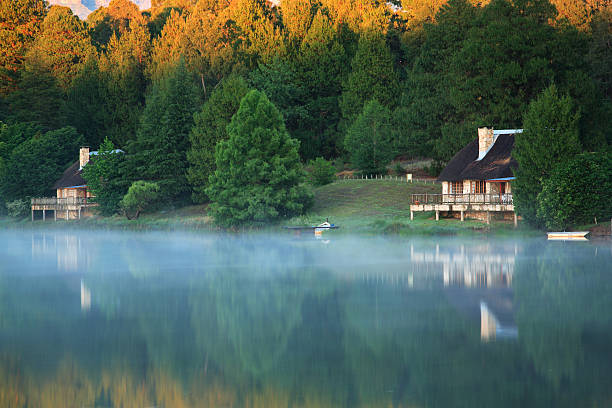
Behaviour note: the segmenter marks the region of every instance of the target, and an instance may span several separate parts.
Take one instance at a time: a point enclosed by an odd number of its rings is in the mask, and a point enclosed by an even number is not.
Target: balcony
[[[464,204],[469,205],[473,204],[502,205],[513,205],[513,199],[512,194],[429,194],[413,194],[411,197],[411,205],[453,204]]]
[[[83,211],[87,213],[89,208],[97,206],[97,204],[91,201],[91,198],[77,197],[55,198],[57,197],[47,197],[45,198],[32,198],[31,202],[32,220],[34,220],[34,211],[42,211],[43,220],[46,220],[46,211],[53,211],[54,219],[80,219]]]

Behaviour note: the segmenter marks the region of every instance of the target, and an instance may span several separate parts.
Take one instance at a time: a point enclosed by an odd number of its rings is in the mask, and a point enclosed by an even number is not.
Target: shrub
[[[311,160],[309,164],[311,170],[308,177],[311,184],[315,186],[320,186],[328,184],[334,181],[336,172],[332,162],[328,161],[321,157],[319,157],[314,160]]]
[[[160,188],[158,184],[152,182],[140,181],[135,181],[130,187],[127,193],[120,202],[119,205],[124,215],[129,219],[138,219],[140,213],[155,206],[158,202],[160,198]]]
[[[596,217],[607,220],[612,216],[612,177],[612,153],[590,153],[579,155],[572,159],[560,163],[553,171],[550,177],[544,180],[542,190],[537,199],[537,216],[548,229],[565,229],[573,225],[589,223]]]
[[[6,203],[7,212],[10,217],[17,218],[22,218],[26,216],[30,210],[30,203],[26,200],[21,200],[19,199]]]

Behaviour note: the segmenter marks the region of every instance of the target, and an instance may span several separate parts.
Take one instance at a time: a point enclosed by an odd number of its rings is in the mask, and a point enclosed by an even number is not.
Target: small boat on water
[[[323,231],[333,229],[335,229],[340,228],[332,223],[331,225],[327,219],[325,222],[320,224],[316,226],[287,226],[283,228],[293,230],[300,232],[298,231],[303,230],[309,230],[314,231],[315,236],[316,235],[321,235]]]
[[[572,240],[583,241],[587,240],[586,236],[591,232],[588,231],[573,231],[569,232],[548,232],[547,234],[549,240]]]

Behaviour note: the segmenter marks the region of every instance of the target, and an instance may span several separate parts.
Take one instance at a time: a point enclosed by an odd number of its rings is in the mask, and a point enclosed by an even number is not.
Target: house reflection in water
[[[89,311],[91,307],[91,292],[85,285],[83,279],[81,279],[81,288],[80,292],[81,296],[81,310],[85,311]]]
[[[410,247],[411,259],[411,271],[413,286],[422,287],[439,286],[441,282],[448,300],[456,308],[473,319],[480,319],[480,335],[482,343],[504,339],[517,339],[518,331],[514,318],[512,283],[518,249],[516,245],[494,246],[487,244],[477,246],[470,246],[468,251],[464,245],[445,249],[436,244],[435,251],[431,247],[426,250]]]

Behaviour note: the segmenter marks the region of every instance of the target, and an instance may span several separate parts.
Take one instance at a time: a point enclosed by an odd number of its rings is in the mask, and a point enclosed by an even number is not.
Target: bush
[[[134,219],[138,219],[140,213],[155,206],[160,201],[160,188],[158,184],[152,182],[140,181],[135,181],[130,187],[127,193],[120,202],[119,205],[123,213],[129,220]]]
[[[308,177],[311,184],[315,186],[320,186],[328,184],[334,181],[336,177],[335,174],[336,172],[332,162],[326,160],[321,157],[319,157],[314,160],[311,160],[309,164],[311,170]]]
[[[26,200],[18,200],[20,199],[9,202],[6,203],[7,212],[10,217],[17,218],[22,218],[27,215],[31,208],[30,203]]]
[[[603,220],[608,220],[612,215],[612,177],[612,153],[590,153],[579,155],[572,159],[560,163],[553,171],[550,177],[544,180],[542,190],[537,199],[537,218],[548,228],[562,230],[573,225],[589,223],[596,217]]]

